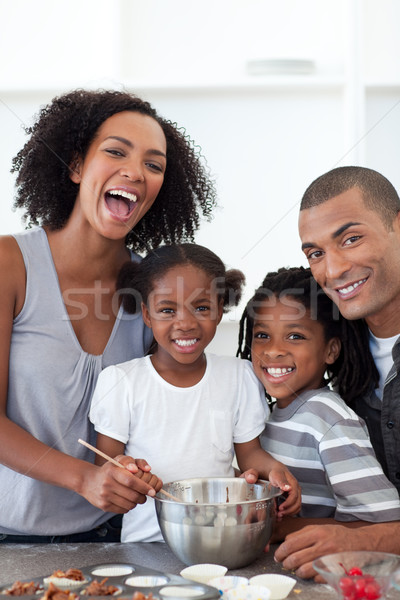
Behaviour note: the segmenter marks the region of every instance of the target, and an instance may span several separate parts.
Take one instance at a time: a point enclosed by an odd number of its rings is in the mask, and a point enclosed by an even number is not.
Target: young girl
[[[224,311],[239,302],[244,276],[239,270],[226,270],[221,260],[210,250],[194,244],[163,246],[146,256],[141,263],[129,263],[122,271],[119,284],[125,309],[135,315],[141,308],[144,321],[152,330],[155,342],[153,354],[105,369],[100,375],[92,402],[90,417],[98,433],[96,446],[111,457],[123,453],[146,458],[154,468],[154,472],[166,482],[191,477],[229,477],[234,475],[232,464],[234,448],[240,470],[256,469],[260,475],[290,494],[280,508],[281,515],[297,511],[301,503],[297,483],[286,468],[262,450],[258,437],[265,425],[266,404],[263,389],[255,377],[250,364],[233,357],[221,357],[204,353],[213,338]],[[159,541],[163,539],[158,526],[152,498],[127,514],[123,518],[122,541]]]
[[[265,388],[269,400],[275,398],[276,402],[261,438],[262,447],[288,466],[300,483],[302,490],[302,506],[299,519],[286,519],[277,525],[276,542],[290,532],[311,523],[341,521],[363,525],[362,521],[376,522],[398,520],[400,516],[400,506],[397,492],[384,474],[375,456],[363,422],[345,403],[363,394],[375,381],[375,367],[368,349],[368,339],[362,322],[347,321],[341,317],[333,303],[322,291],[312,277],[310,270],[300,267],[280,270],[268,274],[247,305],[241,320],[238,355],[252,361],[255,373]],[[339,393],[335,393],[327,385],[330,381]]]

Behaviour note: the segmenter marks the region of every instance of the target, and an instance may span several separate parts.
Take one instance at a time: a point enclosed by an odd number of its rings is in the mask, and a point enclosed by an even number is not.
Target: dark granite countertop
[[[178,575],[185,565],[178,560],[164,543],[131,543],[109,544],[94,543],[90,544],[39,544],[35,545],[5,544],[0,544],[0,585],[10,584],[17,580],[25,580],[50,574],[56,569],[81,568],[95,564],[118,562],[131,563],[167,573]],[[336,598],[335,592],[328,586],[298,579],[296,584],[288,598],[302,600],[332,600]],[[228,574],[242,575],[248,577],[263,573],[278,573],[293,576],[273,560],[273,549],[267,554],[262,554],[259,559],[247,567],[229,571]]]

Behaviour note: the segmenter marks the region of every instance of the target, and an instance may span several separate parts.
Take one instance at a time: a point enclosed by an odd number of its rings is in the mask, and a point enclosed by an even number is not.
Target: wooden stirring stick
[[[101,456],[106,460],[119,467],[125,469],[126,467],[111,457],[101,451],[87,442],[81,439],[77,439],[79,443],[85,446],[97,454]],[[177,502],[181,501],[180,499],[161,488],[159,491],[169,498]]]

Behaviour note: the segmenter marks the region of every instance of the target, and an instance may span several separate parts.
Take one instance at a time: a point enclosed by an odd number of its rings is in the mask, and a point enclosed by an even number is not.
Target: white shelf
[[[126,89],[138,92],[157,93],[203,93],[246,92],[280,90],[284,91],[299,90],[323,91],[338,90],[344,87],[345,83],[344,79],[339,77],[324,77],[312,75],[276,75],[270,76],[262,75],[239,78],[233,80],[170,82],[141,81],[107,82],[101,81],[88,84],[67,81],[62,84],[51,87],[42,85],[26,88],[13,85],[7,86],[3,83],[0,87],[0,95],[56,94],[80,87],[90,89],[104,88],[109,89]]]
[[[368,81],[363,85],[367,91],[378,92],[396,92],[400,94],[400,82],[396,83],[397,82],[374,82]]]
[[[53,96],[70,90],[82,88],[87,89],[126,89],[133,92],[142,93],[173,94],[190,94],[258,92],[277,91],[309,91],[318,92],[343,90],[346,86],[345,78],[338,77],[326,77],[311,75],[276,75],[270,76],[264,75],[262,76],[251,76],[233,80],[205,81],[168,82],[142,81],[107,82],[101,81],[88,84],[67,81],[59,85],[50,86],[46,85],[40,86],[20,87],[13,85],[7,86],[3,83],[0,87],[0,96],[17,96],[40,95]],[[368,81],[363,84],[365,91],[382,92],[400,92],[400,82],[378,82]]]
[[[239,78],[232,80],[207,81],[201,82],[197,81],[189,82],[177,82],[161,84],[154,82],[126,82],[126,86],[130,89],[157,92],[202,93],[212,92],[259,91],[300,89],[316,91],[321,90],[339,89],[343,87],[345,82],[342,78],[326,78],[307,75],[298,75],[294,76],[286,75],[276,75],[272,76],[255,76]]]

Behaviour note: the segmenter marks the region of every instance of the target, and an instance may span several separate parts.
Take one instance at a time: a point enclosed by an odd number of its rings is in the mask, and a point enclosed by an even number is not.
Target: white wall
[[[201,148],[216,179],[220,205],[211,224],[203,224],[197,240],[215,250],[228,265],[243,269],[247,277],[246,299],[260,282],[267,271],[285,265],[305,264],[299,245],[297,230],[298,203],[307,185],[318,175],[341,164],[362,164],[381,171],[400,189],[398,162],[400,139],[400,39],[397,33],[400,16],[399,0],[280,0],[167,0],[70,0],[66,2],[50,0],[14,0],[0,5],[2,32],[0,39],[0,171],[3,196],[0,208],[0,234],[21,229],[20,215],[12,213],[13,178],[9,173],[12,158],[25,141],[22,125],[31,123],[33,114],[55,95],[77,87],[127,88],[152,101],[162,115],[183,126]],[[245,65],[254,58],[275,59],[309,59],[315,63],[312,74],[281,73],[249,76]],[[214,345],[218,351],[234,351],[240,308],[226,317]]]

